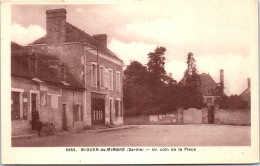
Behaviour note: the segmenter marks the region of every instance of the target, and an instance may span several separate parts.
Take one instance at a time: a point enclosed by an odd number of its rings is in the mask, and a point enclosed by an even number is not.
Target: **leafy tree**
[[[181,100],[179,104],[183,106],[185,107],[183,108],[199,108],[203,107],[204,103],[203,102],[203,97],[198,88],[201,84],[200,78],[198,74],[195,62],[196,62],[195,58],[193,57],[193,53],[189,52],[187,56],[187,68],[184,74],[184,76],[186,80],[185,86],[181,88],[180,94]]]
[[[150,52],[148,55],[149,61],[147,65],[148,65],[148,70],[150,73],[150,80],[153,86],[158,86],[158,84],[162,83],[165,79],[166,72],[164,67],[165,63],[165,59],[164,54],[166,50],[166,48],[164,47],[158,47],[153,51],[155,52]]]
[[[124,97],[123,98],[124,102],[124,107],[126,110],[125,115],[132,115],[141,114],[149,105],[149,97],[148,74],[149,74],[145,66],[144,66],[140,63],[136,61],[133,61],[126,69],[124,72],[123,89],[123,93]]]

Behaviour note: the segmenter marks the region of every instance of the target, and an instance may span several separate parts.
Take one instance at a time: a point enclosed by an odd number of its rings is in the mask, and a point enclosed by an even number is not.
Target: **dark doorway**
[[[62,104],[62,129],[66,131],[67,131],[67,104]]]
[[[37,111],[36,104],[37,104],[36,101],[36,94],[35,93],[31,93],[31,111],[35,110],[36,111]],[[33,118],[32,117],[32,119],[33,119]]]
[[[112,99],[109,99],[109,105],[110,119],[110,124],[112,124],[112,102],[113,104]]]
[[[209,124],[214,124],[214,116],[215,106],[213,105],[208,108],[209,109],[208,112],[208,120]]]
[[[92,124],[95,125],[104,125],[105,123],[105,101],[104,99],[92,98],[91,104]]]

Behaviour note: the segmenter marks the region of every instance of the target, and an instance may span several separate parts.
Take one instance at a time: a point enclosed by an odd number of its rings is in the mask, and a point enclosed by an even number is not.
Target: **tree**
[[[180,105],[184,106],[184,108],[199,108],[203,107],[204,103],[203,102],[203,97],[198,88],[201,84],[200,77],[199,77],[195,62],[196,62],[195,58],[193,57],[193,53],[189,52],[187,56],[187,68],[184,74],[184,77],[186,80],[185,86],[181,88],[180,94],[181,100]]]
[[[195,61],[196,63],[196,61],[193,56],[193,53],[191,52],[189,52],[187,56],[187,68],[184,74],[184,77],[186,77],[186,86],[190,86],[197,87],[201,84],[200,80],[196,66]]]
[[[159,108],[162,103],[160,102],[161,98],[161,92],[165,85],[166,76],[166,72],[164,67],[165,63],[165,59],[164,54],[166,50],[166,48],[164,47],[158,47],[153,51],[155,52],[150,52],[148,55],[149,60],[147,64],[149,74],[149,78],[151,93],[152,93],[151,100],[151,107],[157,107]]]
[[[123,87],[123,96],[125,112],[125,115],[134,115],[141,114],[149,105],[149,97],[148,74],[149,74],[145,66],[144,66],[140,63],[136,61],[133,61],[126,69],[124,72]]]
[[[150,80],[153,86],[157,86],[165,80],[165,76],[166,72],[164,67],[165,63],[165,59],[164,54],[166,50],[166,48],[164,47],[158,47],[153,51],[155,52],[150,52],[148,55],[149,61],[147,65],[148,65],[148,70],[150,73]]]

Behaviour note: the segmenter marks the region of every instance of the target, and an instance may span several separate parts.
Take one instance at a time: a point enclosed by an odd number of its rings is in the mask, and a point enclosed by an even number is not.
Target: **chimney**
[[[222,88],[223,88],[221,93],[224,94],[224,71],[223,69],[220,69],[220,85],[223,86]]]
[[[46,10],[46,21],[47,39],[47,46],[57,47],[61,47],[65,41],[66,39],[66,10],[63,8],[59,9]]]
[[[220,84],[221,82],[224,87],[224,70],[222,68],[220,71]]]
[[[105,34],[96,34],[98,35],[93,35],[93,38],[97,40],[100,45],[107,47],[107,35]]]
[[[251,79],[249,78],[247,78],[248,86],[248,88],[251,88]]]

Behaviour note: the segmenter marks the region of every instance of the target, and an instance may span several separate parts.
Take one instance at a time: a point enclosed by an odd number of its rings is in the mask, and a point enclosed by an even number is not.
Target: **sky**
[[[247,80],[250,76],[250,67],[252,55],[252,40],[254,33],[254,7],[247,1],[239,1],[235,0],[225,1],[220,0],[202,1],[203,0],[195,1],[183,0],[185,1],[134,1],[130,3],[67,5],[13,5],[11,12],[11,23],[12,41],[22,45],[26,45],[43,36],[46,34],[46,18],[45,11],[48,9],[65,8],[67,11],[67,21],[77,27],[91,35],[98,34],[108,34],[108,48],[121,58],[125,65],[129,65],[130,61],[135,60],[143,64],[147,64],[148,60],[148,53],[153,51],[159,46],[166,47],[165,57],[166,61],[165,68],[167,73],[172,73],[173,78],[178,81],[183,77],[184,72],[187,67],[187,53],[192,52],[196,61],[196,65],[199,73],[209,73],[216,82],[219,83],[219,73],[220,69],[224,69],[224,75],[225,93],[228,95],[242,93],[247,87]]]

